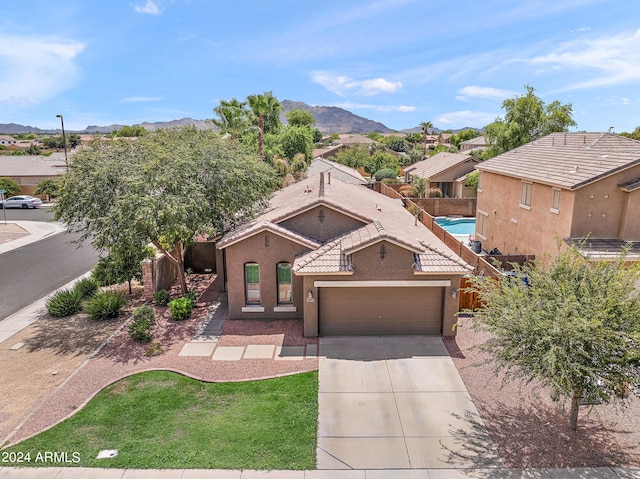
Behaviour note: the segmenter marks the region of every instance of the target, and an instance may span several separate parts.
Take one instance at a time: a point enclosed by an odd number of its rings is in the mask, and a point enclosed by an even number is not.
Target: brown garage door
[[[321,287],[319,291],[319,331],[321,335],[379,335],[406,334],[441,334],[443,293],[443,287],[391,287],[387,288],[369,287]]]

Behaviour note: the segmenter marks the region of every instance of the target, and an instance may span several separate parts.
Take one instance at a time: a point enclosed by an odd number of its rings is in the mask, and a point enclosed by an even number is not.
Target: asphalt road
[[[0,321],[90,270],[97,263],[98,254],[87,242],[79,248],[77,244],[71,242],[79,237],[74,234],[61,233],[0,255]],[[50,212],[43,208],[32,210],[7,210],[7,220],[53,221],[53,217]],[[0,208],[0,221],[4,220]]]

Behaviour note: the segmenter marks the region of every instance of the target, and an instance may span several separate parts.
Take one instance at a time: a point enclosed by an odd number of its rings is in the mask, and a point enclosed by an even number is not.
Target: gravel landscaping
[[[490,357],[481,354],[472,346],[485,342],[487,335],[473,330],[471,318],[460,318],[456,340],[444,340],[449,352],[496,446],[505,466],[515,468],[549,468],[614,466],[640,467],[640,400],[631,393],[624,406],[613,404],[607,405],[581,406],[577,431],[570,431],[568,402],[552,402],[550,391],[532,384],[510,383],[503,384],[502,377],[494,375]],[[475,449],[480,446],[473,437],[468,437],[469,448]]]

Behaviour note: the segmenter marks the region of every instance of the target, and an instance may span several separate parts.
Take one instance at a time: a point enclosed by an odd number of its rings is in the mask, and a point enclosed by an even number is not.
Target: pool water
[[[450,233],[454,235],[470,235],[475,233],[476,219],[474,218],[460,218],[436,217],[435,222],[441,226]]]

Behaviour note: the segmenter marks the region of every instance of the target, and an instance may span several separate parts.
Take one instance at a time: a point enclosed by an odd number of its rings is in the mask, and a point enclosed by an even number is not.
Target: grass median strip
[[[237,383],[203,383],[171,372],[152,371],[137,374],[117,382],[100,393],[75,415],[57,426],[2,452],[15,458],[22,457],[24,461],[9,465],[106,467],[123,468],[208,468],[231,469],[315,469],[318,407],[318,386],[317,371],[272,379]],[[58,460],[69,458],[65,464],[45,462],[44,452],[68,453],[55,456]],[[110,459],[96,459],[99,450],[118,449],[118,456]]]

